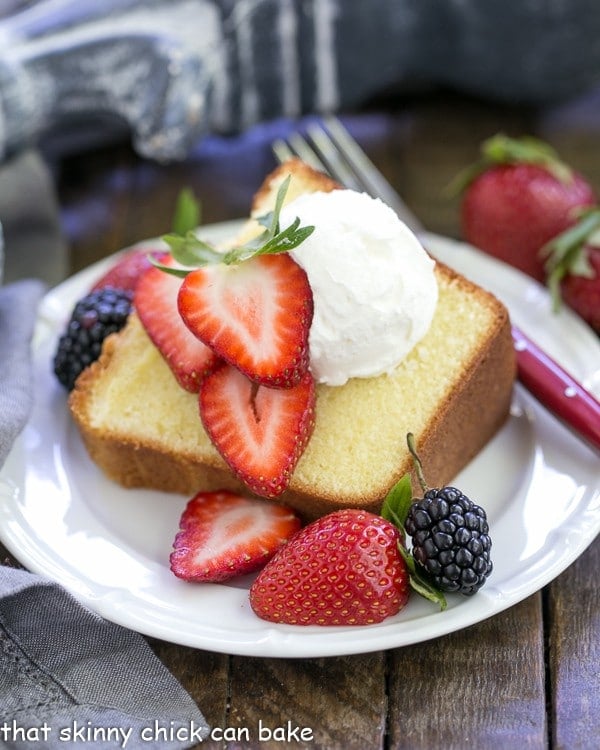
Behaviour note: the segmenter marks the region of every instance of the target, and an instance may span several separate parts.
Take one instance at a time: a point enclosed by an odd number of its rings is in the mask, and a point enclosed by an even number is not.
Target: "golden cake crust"
[[[286,202],[290,202],[305,192],[321,191],[326,192],[342,187],[338,183],[325,174],[316,171],[311,167],[297,158],[293,158],[280,165],[268,175],[254,196],[251,209],[251,214],[256,215],[261,213],[272,205],[278,188],[288,175],[293,175],[286,196]]]

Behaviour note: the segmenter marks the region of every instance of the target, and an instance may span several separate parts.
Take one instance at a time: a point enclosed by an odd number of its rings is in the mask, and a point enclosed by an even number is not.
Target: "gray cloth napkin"
[[[121,134],[125,124],[139,153],[158,159],[182,159],[207,132],[237,132],[266,119],[353,109],[381,96],[427,91],[429,87],[442,86],[487,98],[533,104],[570,99],[600,84],[600,17],[597,0],[512,1],[501,0],[370,0],[119,0],[86,3],[79,0],[13,0],[5,11],[6,0],[0,6],[0,157],[51,132],[60,148],[71,149],[84,141],[104,140],[110,128]]]
[[[90,748],[185,748],[199,743],[210,732],[204,718],[191,698],[157,658],[141,635],[107,621],[82,606],[57,583],[14,567],[0,566],[0,748],[35,749],[61,749],[83,745]],[[37,307],[46,285],[39,279],[23,279],[0,288],[0,469],[27,419],[32,404],[30,343]],[[40,211],[35,217],[36,206],[26,194],[30,215],[42,234],[45,218],[55,223],[57,218],[45,213],[50,201],[39,201]],[[0,209],[4,209],[3,220],[10,224],[6,201],[2,202],[4,173],[0,167]],[[15,248],[7,238],[6,253],[9,258]],[[15,202],[15,211],[22,211],[22,203]],[[8,173],[15,178],[12,164]]]
[[[24,425],[30,410],[32,385],[30,367],[29,344],[32,333],[38,301],[44,289],[42,281],[30,279],[20,281],[5,287],[0,287],[0,468],[4,462],[12,444]]]
[[[52,286],[64,279],[68,269],[68,250],[59,226],[57,202],[50,171],[37,150],[27,149],[16,154],[0,164],[0,223],[3,232],[5,248],[4,271],[0,276],[5,283],[28,277],[35,277]]]
[[[155,656],[140,635],[111,623],[81,606],[57,584],[16,568],[0,567],[0,747],[24,749],[73,747],[108,748],[124,747],[134,750],[153,748],[186,748],[201,742],[209,731],[204,719],[189,696]]]

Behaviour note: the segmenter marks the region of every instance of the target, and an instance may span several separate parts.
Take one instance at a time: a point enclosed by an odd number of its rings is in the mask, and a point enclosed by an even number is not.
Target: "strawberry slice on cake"
[[[185,277],[178,296],[179,312],[188,328],[220,357],[237,368],[249,378],[267,386],[288,388],[298,383],[307,371],[309,361],[308,338],[313,311],[312,295],[305,271],[287,254],[257,256],[237,265],[216,265],[194,271]]]
[[[301,225],[298,218],[282,231],[278,219],[289,182],[289,177],[280,187],[273,212],[257,220],[265,229],[257,238],[223,252],[200,240],[193,230],[164,237],[172,252],[163,259],[153,261],[155,268],[145,274],[136,288],[135,305],[144,328],[171,368],[180,385],[190,391],[199,391],[199,415],[210,439],[228,465],[253,493],[272,499],[286,490],[294,469],[313,431],[316,387],[309,369],[308,339],[313,313],[313,297],[306,273],[286,251],[296,248],[315,228]]]
[[[219,365],[219,357],[192,333],[181,318],[177,309],[177,297],[181,283],[180,278],[153,267],[139,279],[135,292],[134,305],[138,315],[148,335],[169,366],[180,386],[191,392],[198,392],[202,379]],[[165,268],[173,268],[177,265],[172,257],[168,255],[160,260]]]
[[[226,364],[202,382],[199,399],[201,420],[213,443],[236,476],[253,492],[264,497],[276,497],[286,489],[296,464],[304,450],[314,428],[315,402],[315,383],[310,373],[306,373],[300,383],[290,388],[276,389],[256,384],[234,367]]]

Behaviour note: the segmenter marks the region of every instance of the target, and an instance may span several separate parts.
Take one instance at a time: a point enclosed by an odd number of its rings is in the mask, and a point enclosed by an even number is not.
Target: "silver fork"
[[[402,221],[416,234],[422,234],[425,230],[421,223],[370,159],[338,118],[330,116],[322,119],[322,125],[312,122],[306,125],[306,136],[297,131],[290,134],[287,140],[279,139],[272,144],[273,151],[279,162],[283,162],[295,156],[315,168],[328,174],[338,182],[348,188],[365,192],[374,197],[379,198],[394,210]]]
[[[325,117],[320,125],[314,122],[307,125],[305,136],[296,131],[285,140],[278,140],[271,145],[277,159],[282,163],[295,155],[315,168],[328,174],[339,183],[348,188],[363,191],[384,201],[415,234],[422,236],[425,231],[422,224],[349,133],[340,120],[334,117]],[[513,324],[512,333],[516,353],[518,376],[522,384],[548,409],[589,445],[600,451],[600,403],[592,393],[587,390],[517,327]]]

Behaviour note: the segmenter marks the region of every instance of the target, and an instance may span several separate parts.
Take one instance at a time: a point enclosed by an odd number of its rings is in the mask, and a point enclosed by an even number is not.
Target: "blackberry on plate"
[[[110,334],[118,331],[124,326],[131,311],[133,295],[131,291],[109,287],[105,287],[88,294],[76,303],[66,329],[59,340],[53,363],[53,371],[60,382],[68,391],[72,390],[79,374],[99,357],[104,339]]]
[[[446,607],[445,591],[471,595],[477,592],[485,582],[493,567],[490,554],[492,544],[485,510],[474,503],[457,488],[449,486],[432,489],[428,488],[424,478],[422,465],[415,448],[413,434],[408,432],[407,443],[424,497],[414,499],[410,474],[406,474],[390,491],[386,497],[381,514],[394,523],[412,538],[412,548],[406,549],[403,555],[411,575],[411,586],[424,597],[439,604],[442,610]]]
[[[453,487],[446,486],[440,489],[428,489],[422,498],[411,505],[405,523],[406,532],[412,537],[412,553],[415,561],[425,569],[436,586],[445,591],[471,595],[478,591],[492,571],[493,566],[490,558],[491,542],[486,514],[482,508],[474,503],[459,490]]]

